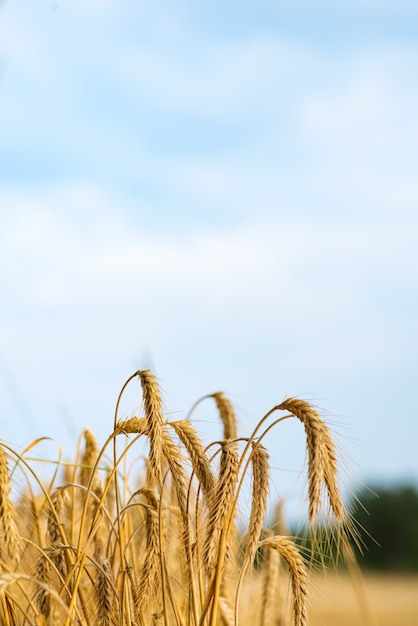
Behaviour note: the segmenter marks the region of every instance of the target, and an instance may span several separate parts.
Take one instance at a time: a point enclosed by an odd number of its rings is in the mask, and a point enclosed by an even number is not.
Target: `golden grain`
[[[6,446],[0,446],[0,623],[6,626],[72,626],[79,623],[88,626],[172,626],[234,626],[239,612],[239,625],[287,626],[282,598],[280,560],[285,560],[291,581],[294,626],[305,626],[308,582],[304,560],[290,537],[278,536],[286,533],[281,514],[273,520],[274,533],[263,530],[270,487],[269,453],[261,442],[263,435],[238,440],[236,415],[232,404],[221,391],[212,395],[222,420],[225,439],[207,446],[189,420],[164,421],[160,391],[155,376],[148,370],[141,370],[128,379],[120,393],[133,378],[140,377],[144,416],[118,420],[118,399],[114,429],[102,448],[89,428],[83,431],[84,452],[77,451],[74,463],[57,463],[48,482],[41,481],[30,464]],[[310,403],[290,398],[273,409],[258,423],[267,431],[281,422],[265,422],[278,408],[301,420],[306,431],[308,460],[309,521],[314,521],[320,509],[322,491],[326,492],[334,516],[335,534],[348,523],[338,487],[336,450],[328,427]],[[9,495],[11,479],[7,461],[9,454],[16,454],[20,472],[29,486],[15,506]],[[247,487],[246,474],[252,472],[251,507],[247,527],[239,517],[241,494]],[[247,590],[257,589],[257,601],[248,607]],[[25,559],[19,563],[14,557],[25,544]],[[64,485],[57,481],[66,469]],[[135,435],[120,442],[119,435]]]

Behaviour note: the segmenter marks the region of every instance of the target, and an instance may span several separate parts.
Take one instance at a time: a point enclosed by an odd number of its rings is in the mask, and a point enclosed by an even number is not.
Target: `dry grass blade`
[[[268,546],[277,550],[286,563],[288,567],[290,575],[293,595],[293,610],[295,626],[306,626],[307,622],[307,572],[302,558],[298,550],[293,542],[286,538],[278,536],[274,536],[265,539],[258,545],[263,546]]]

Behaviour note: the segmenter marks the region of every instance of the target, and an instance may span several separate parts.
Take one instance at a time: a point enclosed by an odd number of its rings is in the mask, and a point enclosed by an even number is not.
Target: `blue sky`
[[[418,119],[418,9],[415,2],[218,2],[138,2],[115,0],[39,1],[5,0],[0,7],[0,317],[0,436],[19,448],[37,436],[52,435],[71,454],[81,428],[89,425],[102,441],[110,433],[116,396],[125,379],[138,368],[152,366],[162,382],[168,412],[183,416],[199,396],[223,389],[236,405],[243,434],[248,434],[260,417],[285,396],[300,395],[325,408],[352,470],[363,482],[418,480],[417,441],[418,188],[417,171]],[[270,441],[277,494],[292,500],[305,453],[300,425],[285,425]],[[206,405],[195,418],[208,438],[220,435],[213,407]],[[141,401],[138,388],[126,400],[127,414]]]

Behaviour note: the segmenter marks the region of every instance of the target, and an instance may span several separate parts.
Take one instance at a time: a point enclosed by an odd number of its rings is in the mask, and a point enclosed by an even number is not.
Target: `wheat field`
[[[304,626],[309,623],[308,610],[317,591],[312,580],[311,565],[321,563],[321,554],[301,548],[284,527],[279,511],[269,523],[265,522],[270,483],[269,453],[263,443],[268,432],[287,419],[299,419],[306,434],[308,517],[313,528],[319,517],[329,516],[330,537],[341,552],[351,555],[348,540],[350,521],[342,501],[338,483],[336,450],[328,427],[312,404],[291,397],[269,410],[248,438],[239,436],[234,407],[221,391],[202,398],[199,402],[212,402],[223,426],[223,438],[205,446],[193,424],[193,409],[186,420],[165,419],[158,382],[150,370],[139,370],[127,380],[117,401],[113,426],[104,445],[100,447],[90,429],[84,429],[73,461],[65,461],[60,453],[52,464],[53,470],[48,479],[41,478],[34,452],[41,441],[35,441],[20,454],[3,442],[0,448],[0,622],[6,626],[25,625],[148,626],[283,625]],[[140,381],[141,410],[126,419],[119,419],[120,402],[128,386]],[[250,488],[251,507],[245,524],[239,514],[239,503],[243,490]]]
[[[416,626],[418,622],[418,575],[414,574],[368,572],[363,574],[361,580],[354,580],[345,569],[331,572],[316,573],[311,577],[312,599],[312,605],[310,609],[310,626],[349,626],[353,624],[357,626]]]

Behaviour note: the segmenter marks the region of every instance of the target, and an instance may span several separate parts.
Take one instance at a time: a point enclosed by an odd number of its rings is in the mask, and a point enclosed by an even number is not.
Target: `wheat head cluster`
[[[300,420],[306,433],[308,518],[313,526],[325,506],[332,519],[332,534],[345,543],[346,512],[337,482],[337,462],[334,444],[327,426],[315,408],[305,400],[290,398],[270,410],[259,422],[249,437],[238,436],[236,416],[231,402],[221,391],[201,399],[213,402],[223,428],[223,438],[205,446],[193,423],[193,408],[186,420],[165,419],[158,382],[150,370],[139,370],[127,380],[117,401],[113,431],[101,449],[89,428],[82,433],[74,462],[65,462],[59,457],[48,480],[41,479],[30,454],[39,442],[35,441],[20,453],[0,442],[0,623],[5,626],[25,625],[54,626],[84,625],[89,626],[207,626],[308,624],[309,559],[294,539],[286,531],[279,514],[266,523],[270,481],[269,453],[262,442],[269,431],[288,418]],[[139,414],[123,420],[118,417],[121,399],[128,385],[136,381],[140,381],[142,402]],[[239,510],[239,499],[247,488],[250,504],[245,524]]]

